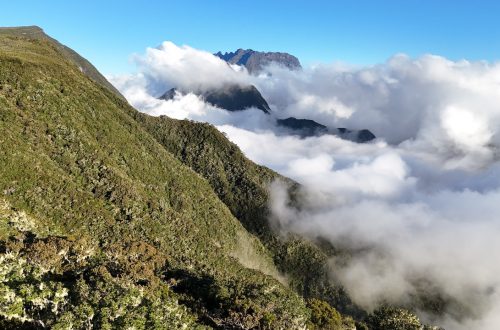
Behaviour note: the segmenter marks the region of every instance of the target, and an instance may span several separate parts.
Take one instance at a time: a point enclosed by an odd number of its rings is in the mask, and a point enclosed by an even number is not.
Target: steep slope
[[[277,52],[261,52],[248,49],[239,49],[234,52],[229,52],[223,53],[219,52],[214,55],[222,59],[231,64],[235,64],[245,66],[250,73],[259,73],[266,65],[273,64],[277,64],[293,70],[302,68],[298,59],[294,56],[287,53]]]
[[[312,242],[293,236],[286,238],[279,236],[277,228],[272,228],[268,222],[269,186],[275,179],[290,183],[292,189],[297,184],[267,168],[255,164],[246,158],[237,146],[230,142],[224,135],[211,125],[182,120],[174,120],[164,116],[152,117],[136,112],[135,117],[168,150],[185,164],[207,179],[219,197],[250,232],[255,234],[272,253],[275,263],[288,279],[289,285],[306,298],[321,298],[343,312],[362,317],[362,312],[352,304],[341,287],[332,283],[328,275],[328,258],[336,251],[325,243],[323,248]]]
[[[120,98],[84,75],[53,41],[4,33],[0,37],[0,254],[1,275],[0,324],[3,328],[87,328],[129,327],[153,329],[205,326],[224,328],[298,328],[305,324],[308,313],[301,299],[281,284],[266,250],[258,240],[246,230],[214,193],[209,183],[174,157],[132,117],[138,114]]]
[[[110,83],[107,80],[91,63],[76,52],[70,48],[60,43],[46,34],[39,26],[26,26],[24,27],[0,27],[0,35],[16,36],[24,38],[28,38],[36,40],[48,40],[59,52],[63,56],[68,60],[72,62],[87,76],[102,86],[113,92],[114,94],[123,99],[125,99],[116,88]]]

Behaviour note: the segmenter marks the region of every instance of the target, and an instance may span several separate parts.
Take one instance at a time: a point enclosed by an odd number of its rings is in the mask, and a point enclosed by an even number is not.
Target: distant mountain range
[[[171,88],[158,98],[166,101],[174,99],[176,93],[186,94],[190,92],[204,99],[204,101],[217,107],[229,111],[239,111],[251,108],[255,108],[260,110],[269,115],[271,114],[271,110],[267,102],[257,88],[253,85],[241,86],[237,84],[232,84],[217,88],[212,88],[201,91],[182,91],[175,88]],[[369,129],[353,130],[345,128],[330,128],[313,120],[307,119],[299,119],[294,117],[290,117],[285,119],[276,119],[276,124],[283,129],[284,133],[293,135],[297,135],[303,138],[328,134],[335,135],[343,139],[359,143],[365,143],[375,139],[376,137]],[[275,119],[270,116],[270,121]]]
[[[290,117],[285,119],[278,119],[277,122],[278,126],[284,127],[292,134],[298,135],[302,137],[321,136],[319,135],[330,134],[335,135],[343,139],[359,143],[365,143],[373,140],[377,137],[368,129],[354,130],[343,128],[330,128],[313,120],[305,119],[299,119],[294,117]]]
[[[293,70],[302,68],[300,62],[297,57],[294,56],[287,53],[277,52],[261,52],[250,49],[239,49],[234,52],[227,52],[223,54],[219,51],[214,55],[222,59],[231,64],[235,64],[245,66],[250,73],[259,73],[266,65],[273,64],[277,64]]]

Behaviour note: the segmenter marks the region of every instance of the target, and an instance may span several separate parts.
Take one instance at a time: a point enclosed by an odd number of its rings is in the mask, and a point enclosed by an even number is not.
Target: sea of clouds
[[[333,278],[343,284],[355,302],[370,311],[381,302],[408,303],[422,292],[438,294],[453,302],[436,322],[450,329],[500,329],[500,164],[499,159],[500,133],[500,63],[453,61],[438,56],[426,55],[415,59],[399,53],[384,63],[368,67],[354,67],[344,64],[324,64],[293,71],[272,65],[258,75],[251,75],[242,67],[228,65],[208,52],[164,42],[160,47],[147,49],[145,53],[134,57],[138,70],[133,74],[110,77],[111,81],[137,109],[151,115],[210,122],[236,143],[249,158],[303,184],[300,211],[289,207],[285,188],[278,181],[272,185],[272,219],[284,232],[294,232],[313,238],[321,237],[330,240],[335,246],[353,251],[351,258],[331,261]],[[159,100],[159,96],[172,87],[195,91],[222,86],[229,83],[254,84],[272,107],[272,118],[294,117],[312,119],[330,127],[367,128],[378,137],[369,144],[358,144],[329,135],[306,138],[277,134],[271,118],[256,108],[231,114],[208,104],[194,94],[180,95],[169,101]],[[425,320],[434,317],[422,310],[420,314]]]

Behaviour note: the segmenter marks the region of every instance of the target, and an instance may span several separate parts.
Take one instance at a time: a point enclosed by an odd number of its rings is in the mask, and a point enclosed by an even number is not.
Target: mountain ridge
[[[110,90],[116,95],[124,100],[126,99],[91,63],[72,49],[62,44],[58,41],[46,34],[43,29],[38,26],[34,25],[33,26],[11,27],[0,27],[0,35],[5,35],[16,36],[36,40],[44,39],[45,40],[49,40],[65,57],[67,59],[74,63],[84,74],[95,81],[102,86]]]

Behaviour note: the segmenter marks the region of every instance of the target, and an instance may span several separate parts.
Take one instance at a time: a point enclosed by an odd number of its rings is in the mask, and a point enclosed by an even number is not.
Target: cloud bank
[[[500,122],[500,64],[462,61],[454,62],[438,56],[427,55],[417,59],[396,55],[383,64],[361,68],[337,64],[320,65],[299,71],[290,71],[277,66],[270,66],[258,76],[249,75],[245,69],[229,65],[208,53],[167,42],[137,58],[138,72],[130,76],[111,77],[112,81],[136,108],[149,114],[211,122],[236,143],[249,158],[296,180],[303,185],[300,211],[288,207],[284,188],[277,182],[272,188],[272,221],[276,221],[284,232],[294,232],[314,238],[323,237],[335,245],[353,251],[350,259],[332,259],[332,276],[343,284],[356,302],[369,310],[382,301],[405,304],[415,299],[422,291],[439,294],[449,302],[442,317],[438,321],[449,329],[498,329],[500,325],[500,240],[500,164],[498,154]],[[329,135],[302,139],[278,134],[267,116],[255,108],[231,114],[207,104],[194,94],[178,95],[172,100],[164,101],[155,98],[170,88],[177,87],[193,90],[219,86],[227,83],[254,84],[267,100],[276,118],[294,117],[313,119],[329,127],[368,128],[379,138],[374,143],[358,144]],[[434,318],[422,310],[421,316]]]
[[[192,48],[188,46],[177,46],[171,42],[165,41],[157,48],[147,48],[145,56],[135,56],[134,58],[139,70],[143,75],[150,92],[155,92],[160,95],[170,88],[175,87],[184,90],[197,90],[209,87],[219,87],[227,83],[239,82],[244,83],[245,74],[239,71],[247,71],[239,66],[231,66],[219,58],[209,53]]]

